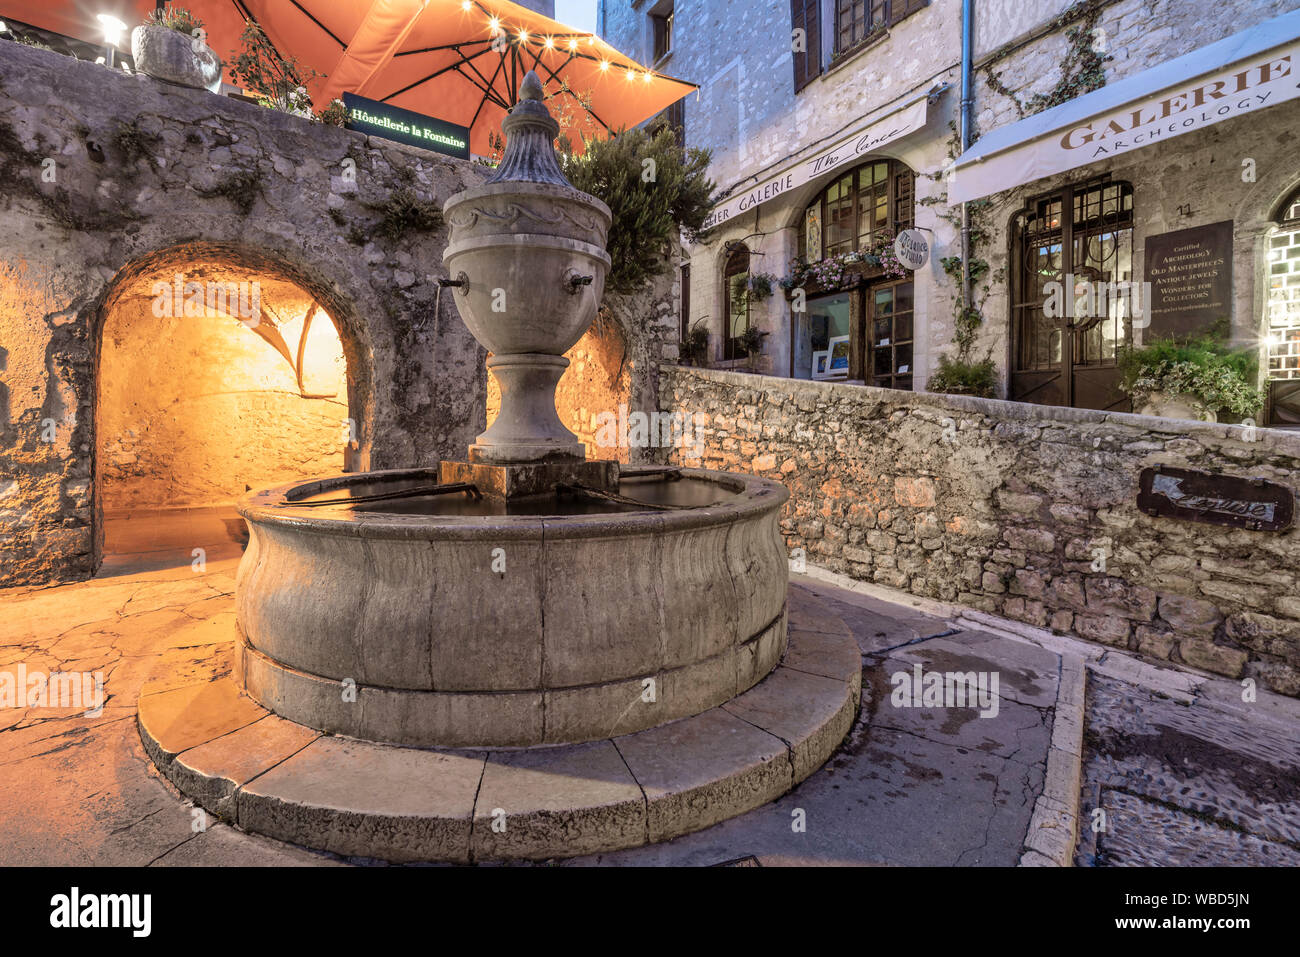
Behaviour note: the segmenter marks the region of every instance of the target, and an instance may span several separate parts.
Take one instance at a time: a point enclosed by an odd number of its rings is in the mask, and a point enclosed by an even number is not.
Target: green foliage
[[[1264,398],[1259,385],[1259,362],[1257,353],[1251,349],[1231,349],[1221,336],[1212,332],[1198,337],[1157,339],[1141,347],[1124,349],[1119,358],[1121,376],[1120,389],[1133,396],[1136,405],[1142,405],[1154,393],[1192,396],[1199,412],[1203,414],[1228,409],[1234,416],[1247,417],[1255,415],[1262,409]]]
[[[341,99],[335,98],[329,105],[317,114],[317,118],[327,125],[343,127],[347,119],[347,108]]]
[[[926,390],[938,393],[962,394],[994,399],[997,395],[998,375],[994,361],[987,355],[981,360],[975,361],[959,358],[954,359],[945,354],[939,356],[939,369],[928,381]]]
[[[381,218],[376,230],[380,235],[392,242],[396,242],[408,234],[433,231],[443,224],[442,212],[436,203],[422,200],[407,186],[394,191],[386,202],[375,204],[368,204],[368,208],[380,212]]]
[[[145,132],[139,126],[137,120],[133,120],[129,123],[119,124],[113,137],[113,143],[129,162],[133,163],[139,159],[148,156],[152,145],[157,138]]]
[[[751,358],[759,354],[762,350],[763,339],[769,334],[750,324],[737,338],[739,344]]]
[[[698,366],[706,366],[708,361],[708,347],[710,335],[707,329],[703,326],[704,318],[701,318],[692,324],[682,344],[682,350],[683,357],[690,364]]]
[[[716,186],[706,175],[710,152],[699,149],[681,150],[670,128],[661,129],[652,135],[639,128],[623,131],[605,140],[585,140],[585,151],[580,157],[560,146],[563,172],[576,188],[594,196],[609,205],[613,218],[607,244],[612,264],[605,284],[614,293],[631,293],[668,268],[667,252],[680,230],[690,238],[696,237],[713,205]]]
[[[738,308],[742,308],[749,303],[762,301],[771,297],[773,293],[773,284],[779,282],[778,278],[772,274],[760,273],[746,273],[732,277],[730,294],[733,304]]]
[[[243,216],[247,216],[261,193],[262,185],[262,175],[254,170],[238,170],[228,175],[213,189],[201,194],[211,196],[223,196],[233,203]]]
[[[296,58],[284,59],[257,23],[248,21],[240,38],[241,48],[233,54],[230,64],[230,73],[267,107],[311,118],[311,99],[304,85],[322,75],[298,62]]]
[[[149,12],[145,19],[145,25],[152,26],[161,26],[191,36],[204,27],[204,22],[188,10],[184,8],[168,5],[161,9],[155,9]]]

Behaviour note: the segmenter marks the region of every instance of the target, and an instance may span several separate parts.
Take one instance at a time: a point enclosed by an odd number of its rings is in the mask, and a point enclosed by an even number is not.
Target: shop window
[[[799,91],[821,73],[821,31],[820,0],[791,0],[792,41],[795,91]]]
[[[744,358],[748,355],[739,340],[749,327],[749,303],[747,297],[738,297],[733,294],[734,285],[748,277],[750,252],[743,244],[737,244],[729,254],[724,269],[724,297],[726,304],[726,321],[724,345],[724,359],[729,360]]]
[[[806,312],[792,314],[796,324],[793,355],[793,377],[803,379],[826,379],[847,378],[849,374],[852,303],[852,296],[847,292],[808,299]]]
[[[914,173],[903,164],[895,160],[879,159],[863,164],[834,180],[806,210],[800,225],[800,253],[806,259],[813,260],[853,251],[869,251],[882,242],[892,239],[898,231],[914,224]]]
[[[1268,298],[1267,307],[1268,341],[1269,423],[1277,425],[1300,425],[1300,192],[1284,203],[1280,223],[1267,240]]]
[[[1128,402],[1118,389],[1117,353],[1132,338],[1132,320],[1123,297],[1109,297],[1104,315],[1078,314],[1068,320],[1047,315],[1048,283],[1063,283],[1067,275],[1074,277],[1074,294],[1081,304],[1089,299],[1082,283],[1115,283],[1132,281],[1134,193],[1127,183],[1102,182],[1075,187],[1031,200],[1016,218],[1012,284],[1012,353],[1011,398],[1018,400],[1095,409],[1122,409]]]

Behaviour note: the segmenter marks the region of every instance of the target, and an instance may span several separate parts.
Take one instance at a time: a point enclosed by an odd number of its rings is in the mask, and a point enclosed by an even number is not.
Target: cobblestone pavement
[[[806,632],[832,627],[834,615],[849,625],[864,656],[863,707],[846,743],[830,762],[786,797],[738,818],[664,844],[567,862],[573,864],[781,865],[798,864],[1014,865],[1020,858],[1036,798],[1042,793],[1060,674],[1059,653],[1020,638],[962,626],[914,607],[801,577],[791,584],[791,618]],[[218,821],[196,830],[196,810],[156,773],[145,756],[135,725],[135,700],[146,683],[166,687],[228,671],[236,560],[211,561],[202,575],[185,566],[128,573],[123,562],[115,574],[75,585],[1,592],[0,667],[104,673],[107,698],[101,714],[31,709],[0,709],[0,864],[253,865],[340,865],[352,862],[252,835]],[[1193,839],[1198,860],[1226,854],[1235,864],[1264,859],[1294,862],[1297,821],[1295,702],[1269,698],[1269,730],[1261,732],[1250,711],[1232,711],[1225,693],[1202,679],[1192,708],[1174,703],[1112,677],[1089,675],[1090,745],[1085,802],[1091,786],[1111,815],[1111,831],[1080,852],[1081,863],[1166,862],[1201,829],[1214,828],[1215,840]],[[917,669],[999,674],[995,708],[892,706],[892,677]],[[1176,739],[1184,750],[1162,750],[1153,744]],[[1152,762],[1185,758],[1176,771]]]
[[[1075,862],[1100,866],[1207,865],[1300,866],[1300,702],[1263,694],[1256,702],[1242,701],[1243,686],[1218,677],[1158,690],[1096,672],[1088,680],[1081,837]]]

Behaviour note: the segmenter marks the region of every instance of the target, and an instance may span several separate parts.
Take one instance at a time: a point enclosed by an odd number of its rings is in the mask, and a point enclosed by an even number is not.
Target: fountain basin
[[[238,506],[250,529],[250,543],[238,571],[236,680],[251,698],[288,719],[322,730],[401,745],[500,748],[576,743],[642,730],[713,708],[750,688],[775,667],[785,648],[788,563],[777,520],[789,493],[781,484],[754,477],[703,470],[681,470],[680,480],[623,477],[618,494],[676,508],[664,512],[611,502],[554,498],[469,502],[458,496],[319,506],[303,504],[438,482],[436,468],[352,474],[270,489],[245,497]]]

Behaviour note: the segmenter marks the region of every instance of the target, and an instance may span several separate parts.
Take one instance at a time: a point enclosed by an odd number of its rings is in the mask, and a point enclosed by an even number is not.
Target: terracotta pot
[[[222,78],[222,62],[211,49],[196,38],[170,28],[153,25],[135,27],[131,35],[131,46],[137,72],[180,85],[220,93]]]

